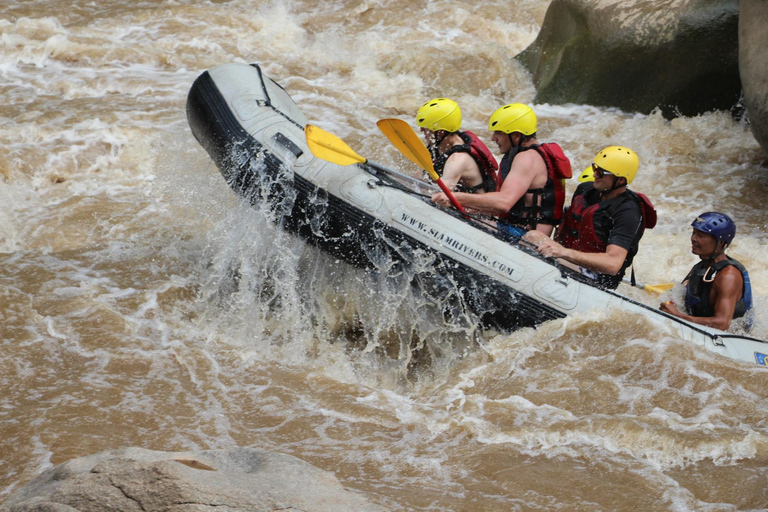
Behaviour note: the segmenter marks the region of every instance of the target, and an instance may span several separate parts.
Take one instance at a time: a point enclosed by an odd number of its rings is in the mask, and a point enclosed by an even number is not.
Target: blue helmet
[[[726,246],[730,245],[736,234],[736,226],[732,219],[727,215],[719,212],[707,212],[700,215],[692,222],[691,226],[695,229],[710,234],[720,241],[724,242]]]

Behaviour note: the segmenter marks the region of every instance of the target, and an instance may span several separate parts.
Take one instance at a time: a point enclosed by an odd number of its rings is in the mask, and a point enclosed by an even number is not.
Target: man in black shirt
[[[639,168],[639,161],[635,152],[625,147],[612,146],[599,151],[592,164],[594,181],[582,183],[577,189],[554,240],[547,238],[531,241],[538,244],[538,250],[542,255],[563,259],[580,267],[586,273],[608,288],[616,288],[623,278],[625,271],[631,264],[645,229],[656,225],[656,212],[646,196],[630,191],[627,187],[633,180]]]

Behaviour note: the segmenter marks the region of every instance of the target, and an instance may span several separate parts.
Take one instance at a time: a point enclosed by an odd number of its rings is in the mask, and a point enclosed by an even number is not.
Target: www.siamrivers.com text
[[[401,223],[426,235],[459,253],[469,257],[478,262],[488,266],[501,273],[511,276],[515,269],[508,265],[491,258],[486,254],[470,246],[453,236],[410,216],[406,213],[400,212],[400,220]]]

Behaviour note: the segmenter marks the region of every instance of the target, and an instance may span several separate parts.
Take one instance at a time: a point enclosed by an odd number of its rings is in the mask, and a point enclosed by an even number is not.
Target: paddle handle
[[[453,205],[461,212],[466,214],[467,213],[455,197],[452,192],[445,184],[439,176],[435,172],[435,176],[433,177],[441,189],[446,195]]]

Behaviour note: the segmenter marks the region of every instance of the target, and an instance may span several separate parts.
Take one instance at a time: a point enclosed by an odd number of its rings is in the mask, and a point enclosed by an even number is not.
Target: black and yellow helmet
[[[534,134],[537,130],[536,117],[531,107],[521,103],[513,103],[504,106],[496,110],[490,117],[488,130],[493,131],[500,131],[504,133],[510,134],[514,132],[519,132],[526,136]]]
[[[416,122],[419,127],[428,129],[434,131],[444,130],[448,132],[457,132],[461,126],[462,116],[461,111],[458,105],[455,101],[445,98],[437,98],[427,102],[419,108],[416,118]]]
[[[625,178],[627,185],[631,183],[637,174],[639,167],[639,159],[637,154],[632,150],[628,148],[620,146],[611,146],[603,149],[596,155],[593,161],[595,165],[616,176]]]

